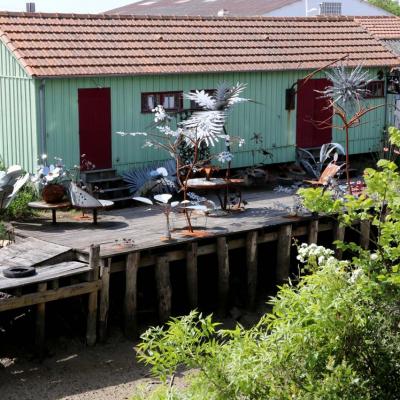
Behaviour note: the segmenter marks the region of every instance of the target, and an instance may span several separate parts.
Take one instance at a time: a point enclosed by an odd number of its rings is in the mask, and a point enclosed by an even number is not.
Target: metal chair
[[[109,200],[105,200],[97,199],[91,195],[87,192],[80,188],[73,182],[71,182],[69,189],[70,196],[70,200],[73,207],[79,209],[83,210],[87,209],[92,210],[93,214],[93,223],[97,225],[97,220],[98,210],[114,206],[114,202]]]

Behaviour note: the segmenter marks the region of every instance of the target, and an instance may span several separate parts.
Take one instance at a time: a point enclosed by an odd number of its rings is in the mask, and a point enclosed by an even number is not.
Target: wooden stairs
[[[81,178],[87,187],[87,190],[96,197],[100,199],[110,200],[114,202],[114,208],[122,208],[127,207],[133,204],[128,186],[124,182],[122,177],[117,174],[115,169],[96,169],[98,170],[93,170],[81,172]]]

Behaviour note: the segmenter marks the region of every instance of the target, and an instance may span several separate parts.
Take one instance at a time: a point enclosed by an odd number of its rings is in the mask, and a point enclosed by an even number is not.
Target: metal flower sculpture
[[[173,196],[170,194],[160,194],[154,196],[155,204],[161,207],[166,218],[166,224],[164,236],[167,240],[171,240],[170,215],[173,209],[179,205],[179,202],[177,201],[170,203],[169,202]],[[133,200],[141,202],[150,205],[154,205],[153,201],[145,197],[133,197]]]

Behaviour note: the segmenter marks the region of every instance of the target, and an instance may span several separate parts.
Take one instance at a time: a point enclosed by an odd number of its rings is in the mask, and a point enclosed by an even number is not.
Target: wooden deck
[[[106,340],[110,297],[110,280],[113,273],[119,272],[125,274],[124,305],[125,332],[130,338],[137,333],[138,291],[146,291],[146,287],[138,288],[138,268],[153,266],[158,300],[158,315],[161,322],[166,321],[172,313],[172,286],[170,276],[170,265],[176,261],[184,261],[186,266],[182,273],[186,280],[184,290],[187,294],[188,308],[198,308],[198,259],[206,255],[214,255],[218,282],[218,310],[222,315],[229,308],[230,280],[230,259],[232,250],[241,249],[245,252],[246,286],[249,309],[254,306],[257,293],[258,270],[265,261],[265,255],[260,252],[261,244],[274,242],[276,247],[276,266],[272,265],[277,283],[285,282],[289,278],[293,237],[305,236],[308,243],[317,243],[319,232],[332,231],[334,240],[344,239],[345,230],[336,221],[318,220],[309,216],[289,218],[275,203],[293,206],[294,196],[268,191],[244,193],[244,198],[248,203],[245,210],[218,217],[194,217],[194,226],[203,228],[208,236],[202,237],[185,236],[182,229],[186,224],[182,213],[173,217],[174,232],[172,240],[163,241],[165,218],[160,209],[147,207],[135,207],[101,213],[97,227],[90,220],[76,221],[68,214],[60,216],[56,226],[51,221],[41,218],[27,222],[14,224],[16,234],[20,237],[29,238],[31,249],[28,253],[35,252],[36,261],[29,255],[13,254],[12,249],[0,251],[0,264],[10,260],[21,262],[21,257],[26,257],[25,264],[48,265],[41,259],[47,256],[55,262],[60,263],[60,257],[67,254],[75,264],[70,264],[70,269],[79,268],[83,273],[79,282],[69,281],[64,288],[58,288],[56,268],[52,271],[54,282],[38,281],[36,292],[25,296],[25,300],[18,300],[18,290],[11,293],[16,297],[2,301],[9,302],[11,307],[18,305],[26,306],[36,304],[38,308],[39,328],[38,337],[43,337],[45,303],[68,296],[75,296],[89,293],[88,306],[87,339],[90,344],[94,343],[98,334],[100,340]],[[369,225],[362,229],[361,243],[368,243]],[[67,273],[64,265],[58,265],[62,274]],[[51,268],[42,271],[50,274]]]
[[[51,243],[75,249],[87,255],[90,244],[101,245],[101,257],[105,257],[137,251],[153,249],[162,247],[167,248],[182,243],[200,239],[186,236],[180,233],[179,229],[186,225],[182,214],[172,216],[172,223],[176,230],[171,241],[162,241],[165,224],[165,218],[160,209],[140,206],[121,210],[105,211],[99,217],[99,224],[95,226],[91,224],[91,220],[83,221],[67,220],[60,215],[57,225],[52,225],[50,221],[42,219],[28,222],[14,224],[16,234],[25,237],[33,237]],[[283,217],[284,212],[271,210],[276,202],[288,205],[293,204],[293,196],[267,191],[246,193],[244,197],[248,204],[244,212],[235,212],[223,217],[194,217],[194,225],[205,227],[210,236],[217,236],[228,235],[288,223],[288,218]],[[133,245],[124,244],[124,239],[133,240]]]

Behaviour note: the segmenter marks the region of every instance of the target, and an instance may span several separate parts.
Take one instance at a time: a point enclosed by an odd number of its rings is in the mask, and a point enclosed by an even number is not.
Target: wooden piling
[[[37,304],[36,309],[36,339],[35,337],[36,350],[40,358],[42,358],[44,354],[45,332],[45,317],[46,307],[45,302]],[[39,283],[37,292],[40,293],[46,292],[47,288],[47,283]]]
[[[369,220],[362,220],[360,223],[360,245],[363,249],[367,250],[369,247],[370,236],[371,224]]]
[[[219,313],[222,315],[226,314],[228,305],[229,293],[229,277],[230,273],[229,266],[229,250],[226,237],[217,237],[217,246],[218,268],[218,284],[219,306]]]
[[[345,226],[341,226],[338,220],[334,225],[333,232],[333,241],[343,241],[345,236]],[[337,248],[336,247],[335,253],[336,258],[340,260],[341,258],[342,260],[343,252],[341,249]]]
[[[258,255],[257,248],[258,232],[254,231],[248,233],[246,239],[246,251],[247,273],[247,286],[248,306],[250,309],[254,309],[257,291],[258,265]]]
[[[319,223],[318,219],[314,219],[310,221],[308,228],[308,244],[312,244],[314,243],[316,244],[318,240],[318,235]]]
[[[167,256],[158,256],[156,260],[155,274],[158,297],[158,302],[159,318],[162,323],[166,322],[171,315],[172,299],[172,292],[170,278],[169,261]]]
[[[198,307],[198,272],[197,263],[198,243],[194,242],[188,245],[186,253],[187,288],[188,294],[188,298],[191,309],[194,309]]]
[[[137,276],[139,267],[140,257],[140,252],[135,252],[133,253],[129,253],[126,258],[126,274],[125,297],[125,307],[124,311],[125,323],[125,335],[129,338],[135,338],[137,334]]]
[[[292,225],[284,225],[279,228],[278,236],[277,249],[277,266],[276,275],[278,283],[282,283],[287,281],[290,273],[290,262],[292,231]]]
[[[98,300],[98,291],[96,290],[88,294],[88,309],[87,322],[86,341],[89,346],[93,346],[96,342],[97,338],[97,322]],[[89,278],[92,281],[97,281],[99,278],[100,254],[100,246],[91,245],[89,252],[89,265],[92,269]]]
[[[106,340],[107,336],[108,317],[109,309],[109,292],[110,276],[111,258],[110,258],[102,262],[101,272],[101,276],[102,286],[100,294],[99,324],[99,339],[102,343]]]

